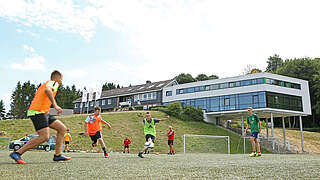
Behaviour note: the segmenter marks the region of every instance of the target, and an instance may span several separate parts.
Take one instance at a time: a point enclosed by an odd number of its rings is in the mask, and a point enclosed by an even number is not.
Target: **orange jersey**
[[[96,116],[95,114],[90,114],[92,115],[89,115],[85,121],[86,122],[88,123],[88,128],[87,133],[90,135],[95,135],[98,131],[102,131],[102,126],[101,124],[102,120],[100,115]]]
[[[47,81],[47,82],[41,85],[38,89],[30,106],[28,110],[31,110],[40,112],[45,114],[49,113],[50,108],[52,104],[50,100],[45,92],[45,89],[48,87],[52,88],[53,96],[55,98],[59,85],[57,82],[53,81]]]
[[[70,142],[71,141],[71,137],[70,133],[65,133],[64,137],[64,141]]]

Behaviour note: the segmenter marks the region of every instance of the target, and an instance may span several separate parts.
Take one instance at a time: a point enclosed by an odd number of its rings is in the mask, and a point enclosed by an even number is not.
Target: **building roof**
[[[111,90],[103,91],[101,96],[99,99],[107,98],[109,97],[113,97],[121,95],[130,95],[139,93],[143,92],[147,92],[160,90],[164,87],[169,85],[173,83],[176,83],[175,79],[171,79],[169,80],[161,81],[148,83],[129,87],[119,88],[113,89]],[[76,99],[78,100],[73,101],[73,103],[77,102],[81,102],[81,98]]]

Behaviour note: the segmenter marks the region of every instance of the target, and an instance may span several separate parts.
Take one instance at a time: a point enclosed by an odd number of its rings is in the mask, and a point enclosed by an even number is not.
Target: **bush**
[[[181,119],[189,121],[203,121],[203,113],[201,108],[196,108],[192,106],[188,105],[184,107],[180,116],[181,118]]]
[[[182,111],[182,107],[180,102],[172,102],[174,103],[169,103],[171,104],[167,105],[167,111],[168,109],[167,114],[168,114],[175,117],[179,118]]]
[[[143,108],[145,107],[143,106],[135,106],[135,110],[145,110]]]

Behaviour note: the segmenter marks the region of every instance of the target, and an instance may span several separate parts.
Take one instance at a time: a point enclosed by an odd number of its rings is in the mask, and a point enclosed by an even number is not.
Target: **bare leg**
[[[39,136],[31,139],[30,141],[23,146],[18,150],[16,152],[22,155],[24,153],[30,149],[31,149],[43,143],[44,142],[48,141],[50,133],[49,135],[49,127],[45,127],[47,128],[43,128],[37,131],[37,132]]]
[[[105,144],[102,138],[99,138],[98,140],[102,148],[106,148],[105,145]]]
[[[255,152],[256,152],[255,139],[254,137],[250,137],[250,139],[252,146],[252,151]]]
[[[130,150],[128,146],[127,150],[128,148],[128,153],[130,153]]]
[[[61,121],[57,120],[53,122],[49,127],[56,130],[57,132],[56,146],[55,155],[59,156],[60,154],[61,156],[61,150],[63,149],[61,149],[63,142],[63,138],[66,131],[66,127],[65,126]]]
[[[255,139],[255,143],[257,148],[257,152],[261,152],[260,149],[260,144],[258,140],[259,139]]]

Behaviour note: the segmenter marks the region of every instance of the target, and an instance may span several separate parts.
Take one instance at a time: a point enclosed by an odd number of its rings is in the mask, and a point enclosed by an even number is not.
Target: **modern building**
[[[146,109],[151,106],[162,105],[162,88],[169,86],[175,85],[178,83],[174,80],[168,80],[164,81],[155,82],[147,81],[146,84],[138,85],[129,87],[113,89],[111,90],[103,91],[101,96],[99,99],[88,102],[81,102],[81,97],[72,103],[74,103],[74,113],[78,114],[81,113],[92,112],[96,104],[101,107],[102,111],[109,110],[114,110],[115,108],[128,107],[142,106]]]
[[[238,119],[246,117],[248,107],[253,107],[260,117],[263,118],[271,119],[272,129],[272,138],[273,136],[273,117],[282,117],[283,123],[284,125],[284,117],[295,116],[300,116],[300,122],[302,142],[302,149],[303,147],[302,124],[302,120],[301,116],[311,115],[311,108],[308,81],[274,74],[266,73],[255,73],[257,74],[252,74],[234,77],[195,82],[193,83],[181,84],[163,88],[163,104],[165,105],[177,101],[182,103],[182,105],[189,105],[202,108],[204,112],[204,121],[211,123],[219,124],[219,121],[223,119],[226,120]]]

